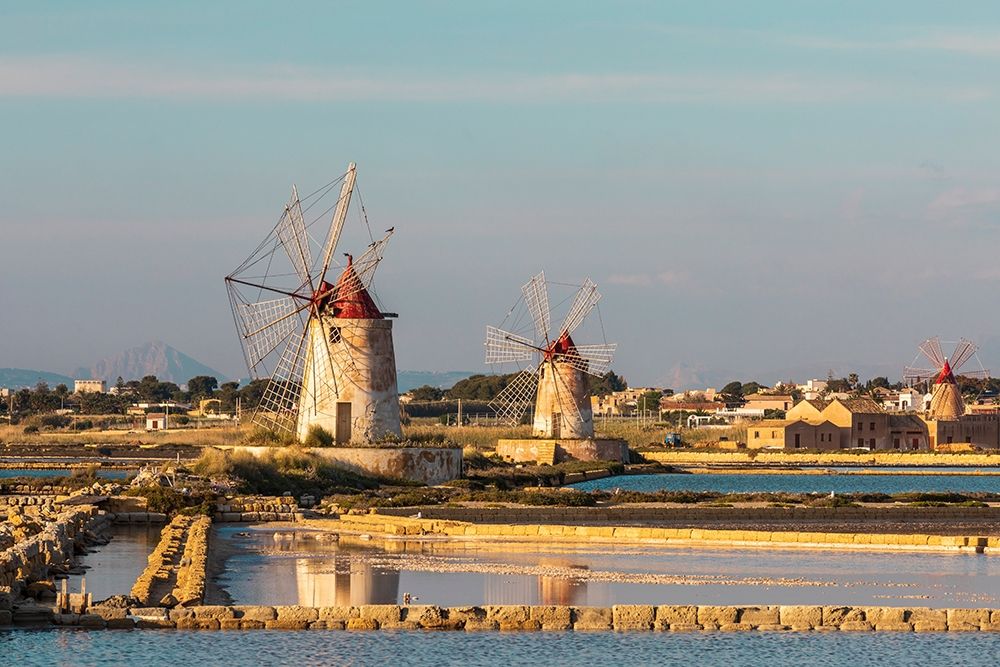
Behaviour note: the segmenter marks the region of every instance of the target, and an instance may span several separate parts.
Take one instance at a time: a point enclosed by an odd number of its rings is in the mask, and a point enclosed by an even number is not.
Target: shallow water
[[[535,544],[446,543],[441,541],[361,541],[344,535],[338,544],[319,540],[311,531],[221,527],[215,537],[236,550],[218,581],[238,604],[299,604],[311,606],[377,604],[401,604],[404,592],[415,596],[415,602],[448,606],[492,604],[552,604],[609,606],[615,604],[825,604],[955,607],[1000,606],[1000,558],[980,554],[844,552],[816,550],[572,547],[541,549]]]
[[[84,575],[70,575],[68,584],[70,592],[75,593],[80,592],[82,580],[85,577],[87,591],[93,594],[93,600],[98,601],[117,594],[128,594],[136,579],[147,565],[148,557],[159,541],[161,526],[154,524],[116,524],[111,529],[112,540],[106,545],[94,547],[91,552],[78,558],[78,564],[90,567]]]
[[[634,491],[682,491],[736,493],[769,492],[810,493],[860,493],[951,492],[965,493],[980,492],[1000,492],[1000,475],[928,475],[910,474],[906,475],[808,474],[711,474],[668,474],[616,476],[572,484],[572,488],[588,491],[620,489]]]
[[[199,666],[230,665],[412,665],[416,667],[436,665],[532,665],[676,665],[731,666],[736,665],[807,665],[819,667],[849,664],[856,667],[921,664],[994,665],[1000,648],[1000,635],[986,633],[920,634],[862,633],[612,633],[534,632],[528,633],[281,631],[232,631],[220,632],[132,630],[128,631],[32,630],[0,630],[0,655],[17,657],[10,663],[26,667],[46,665],[134,665],[175,667],[196,662]]]
[[[38,478],[55,477],[66,477],[71,475],[73,470],[64,468],[60,469],[54,468],[52,469],[0,469],[0,479],[20,477]],[[123,479],[134,473],[132,471],[111,469],[98,469],[96,472],[97,477],[107,479]]]

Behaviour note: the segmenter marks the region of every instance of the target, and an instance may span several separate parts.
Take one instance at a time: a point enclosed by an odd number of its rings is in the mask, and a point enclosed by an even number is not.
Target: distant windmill
[[[989,377],[989,371],[983,368],[977,354],[978,347],[973,342],[963,338],[958,341],[951,356],[947,357],[943,352],[940,339],[934,336],[920,344],[913,364],[922,356],[933,364],[933,368],[906,367],[903,372],[904,380],[910,383],[916,383],[933,380],[934,384],[930,406],[927,412],[927,417],[935,419],[956,419],[965,413],[965,406],[955,375],[984,379]],[[975,360],[980,368],[960,371],[969,360]]]
[[[572,336],[601,298],[596,285],[588,278],[577,290],[561,325],[552,331],[547,284],[543,273],[539,273],[522,287],[523,299],[534,325],[534,337],[523,336],[492,326],[486,327],[486,364],[497,364],[530,362],[530,366],[516,375],[508,385],[490,404],[500,420],[510,424],[518,424],[533,401],[535,406],[533,432],[536,437],[578,439],[593,438],[594,430],[587,374],[601,376],[609,370],[616,344],[577,345]]]
[[[389,313],[382,313],[367,291],[393,229],[376,241],[367,230],[371,243],[356,260],[347,254],[345,263],[338,266],[333,258],[346,221],[356,179],[355,164],[351,163],[346,174],[301,200],[295,187],[276,226],[249,258],[225,279],[248,369],[254,378],[269,380],[253,419],[256,424],[303,439],[314,425],[329,430],[337,442],[366,441],[401,435],[395,364]],[[332,220],[320,243],[312,239],[311,228],[333,210]],[[341,193],[335,201],[324,200],[339,184]],[[328,282],[328,271],[340,271],[335,283]],[[305,216],[315,208],[315,216],[308,224]],[[322,234],[326,226],[318,224],[316,231]],[[362,205],[362,219],[367,229],[367,220]]]

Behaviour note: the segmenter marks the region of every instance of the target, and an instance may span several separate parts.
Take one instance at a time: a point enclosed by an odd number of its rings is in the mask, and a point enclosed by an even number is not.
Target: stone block
[[[652,630],[655,617],[655,608],[650,605],[613,605],[612,610],[613,626],[616,631],[635,630]]]
[[[767,606],[763,607],[747,607],[739,608],[738,618],[739,624],[748,624],[753,626],[766,625],[776,625],[780,623],[779,607],[774,606]]]
[[[611,609],[596,607],[573,607],[574,630],[597,631],[608,630],[613,627],[613,614]]]
[[[329,607],[321,607],[319,610],[319,620],[330,621],[340,621],[345,623],[352,618],[356,618],[360,616],[360,612],[358,607],[346,606],[331,606]]]
[[[172,629],[176,627],[176,624],[167,617],[161,618],[136,618],[136,627],[142,629]]]
[[[972,626],[977,630],[982,624],[990,622],[990,610],[986,609],[947,609],[947,621],[949,630],[958,629],[965,629],[961,626]]]
[[[113,607],[98,605],[88,607],[89,614],[98,615],[106,621],[114,619],[122,619],[126,617],[129,609],[121,607]]]
[[[738,608],[731,606],[698,606],[697,610],[697,622],[706,629],[712,629],[720,627],[723,625],[733,624],[738,622]]]
[[[530,612],[530,618],[538,622],[543,630],[567,630],[572,629],[573,625],[572,613],[570,607],[564,606],[532,606]]]
[[[662,605],[656,607],[654,626],[657,629],[665,630],[674,625],[693,625],[697,624],[697,607],[692,605],[686,605],[682,606],[674,605]]]
[[[467,631],[495,631],[499,629],[499,623],[495,621],[484,619],[486,618],[471,618],[464,621],[464,629]]]
[[[236,618],[235,610],[231,607],[218,605],[201,605],[188,607],[186,608],[193,612],[195,618],[202,619],[232,619]]]
[[[481,621],[486,619],[486,612],[484,608],[475,606],[468,607],[453,607],[447,608],[446,613],[448,619],[452,622],[458,622],[465,623],[469,621]]]
[[[379,626],[386,623],[399,623],[402,619],[402,611],[401,607],[394,605],[363,605],[359,607],[360,618],[373,620],[377,622]]]
[[[914,628],[910,623],[900,622],[880,622],[874,625],[876,631],[885,632],[883,631],[896,632],[911,632]]]
[[[537,631],[542,629],[541,624],[537,621],[532,619],[528,619],[523,621],[516,621],[512,620],[506,621],[500,621],[497,628],[501,631]]]
[[[360,617],[349,619],[346,625],[347,630],[375,630],[379,628],[378,621],[372,618],[365,618]]]
[[[252,629],[242,627],[243,620],[236,618],[223,618],[219,620],[220,626],[220,630],[229,630]],[[263,628],[264,622],[259,622]]]
[[[175,620],[176,628],[180,630],[216,630],[220,629],[220,620],[213,618],[208,618],[202,619],[191,617],[185,617]]]
[[[344,630],[346,625],[344,621],[334,621],[318,620],[309,624],[309,630]]]
[[[791,630],[790,626],[785,625],[780,623],[778,624],[763,624],[755,626],[757,631],[766,632],[782,632]]]
[[[107,619],[107,629],[133,629],[136,625],[135,620],[128,617],[119,618]]]
[[[494,621],[499,625],[524,623],[530,619],[530,607],[523,605],[492,605],[484,607],[486,614],[486,620]]]
[[[866,620],[864,612],[862,608],[850,607],[843,606],[839,607],[829,606],[822,607],[822,625],[827,626],[839,626],[845,622],[857,622]]]
[[[319,619],[319,609],[312,607],[308,607],[297,605],[288,605],[286,606],[278,606],[274,607],[276,614],[276,620],[280,622],[303,622],[308,623]]]
[[[797,630],[807,630],[823,624],[822,607],[818,606],[794,605],[779,606],[779,623],[790,627]]]
[[[750,631],[754,630],[754,626],[748,623],[727,623],[719,626],[719,631],[726,632],[735,632]]]
[[[248,620],[265,621],[277,619],[277,615],[274,607],[266,606],[234,606],[232,609],[236,618]]]
[[[85,628],[102,629],[106,627],[107,623],[103,617],[95,614],[83,614],[79,616],[78,625]]]
[[[283,619],[280,618],[263,622],[266,629],[289,630],[307,630],[312,621],[304,619]],[[247,623],[260,623],[260,621],[247,621]]]
[[[842,631],[869,632],[873,630],[873,626],[866,621],[845,621],[839,624],[839,629]]]

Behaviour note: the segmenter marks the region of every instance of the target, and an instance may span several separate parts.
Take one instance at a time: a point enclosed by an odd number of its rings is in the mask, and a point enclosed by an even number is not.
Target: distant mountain
[[[226,379],[226,376],[165,343],[158,341],[131,348],[111,357],[99,361],[89,368],[79,368],[74,373],[77,378],[105,379],[109,385],[114,384],[120,375],[125,381],[138,380],[147,375],[155,375],[159,380],[183,384],[193,377],[203,375],[216,377],[220,382]]]
[[[6,368],[0,368],[0,387],[5,387],[10,389],[33,388],[40,381],[46,382],[51,388],[61,383],[65,384],[72,392],[73,386],[73,378],[60,374],[44,371],[26,369]]]
[[[398,390],[401,394],[418,387],[428,385],[442,389],[449,389],[456,383],[475,374],[475,372],[457,371],[434,372],[430,371],[417,371],[397,370],[397,377]]]

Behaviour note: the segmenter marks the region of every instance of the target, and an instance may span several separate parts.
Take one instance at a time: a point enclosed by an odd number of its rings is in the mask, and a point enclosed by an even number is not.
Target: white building
[[[104,380],[94,379],[74,379],[74,393],[106,393],[106,383]]]

